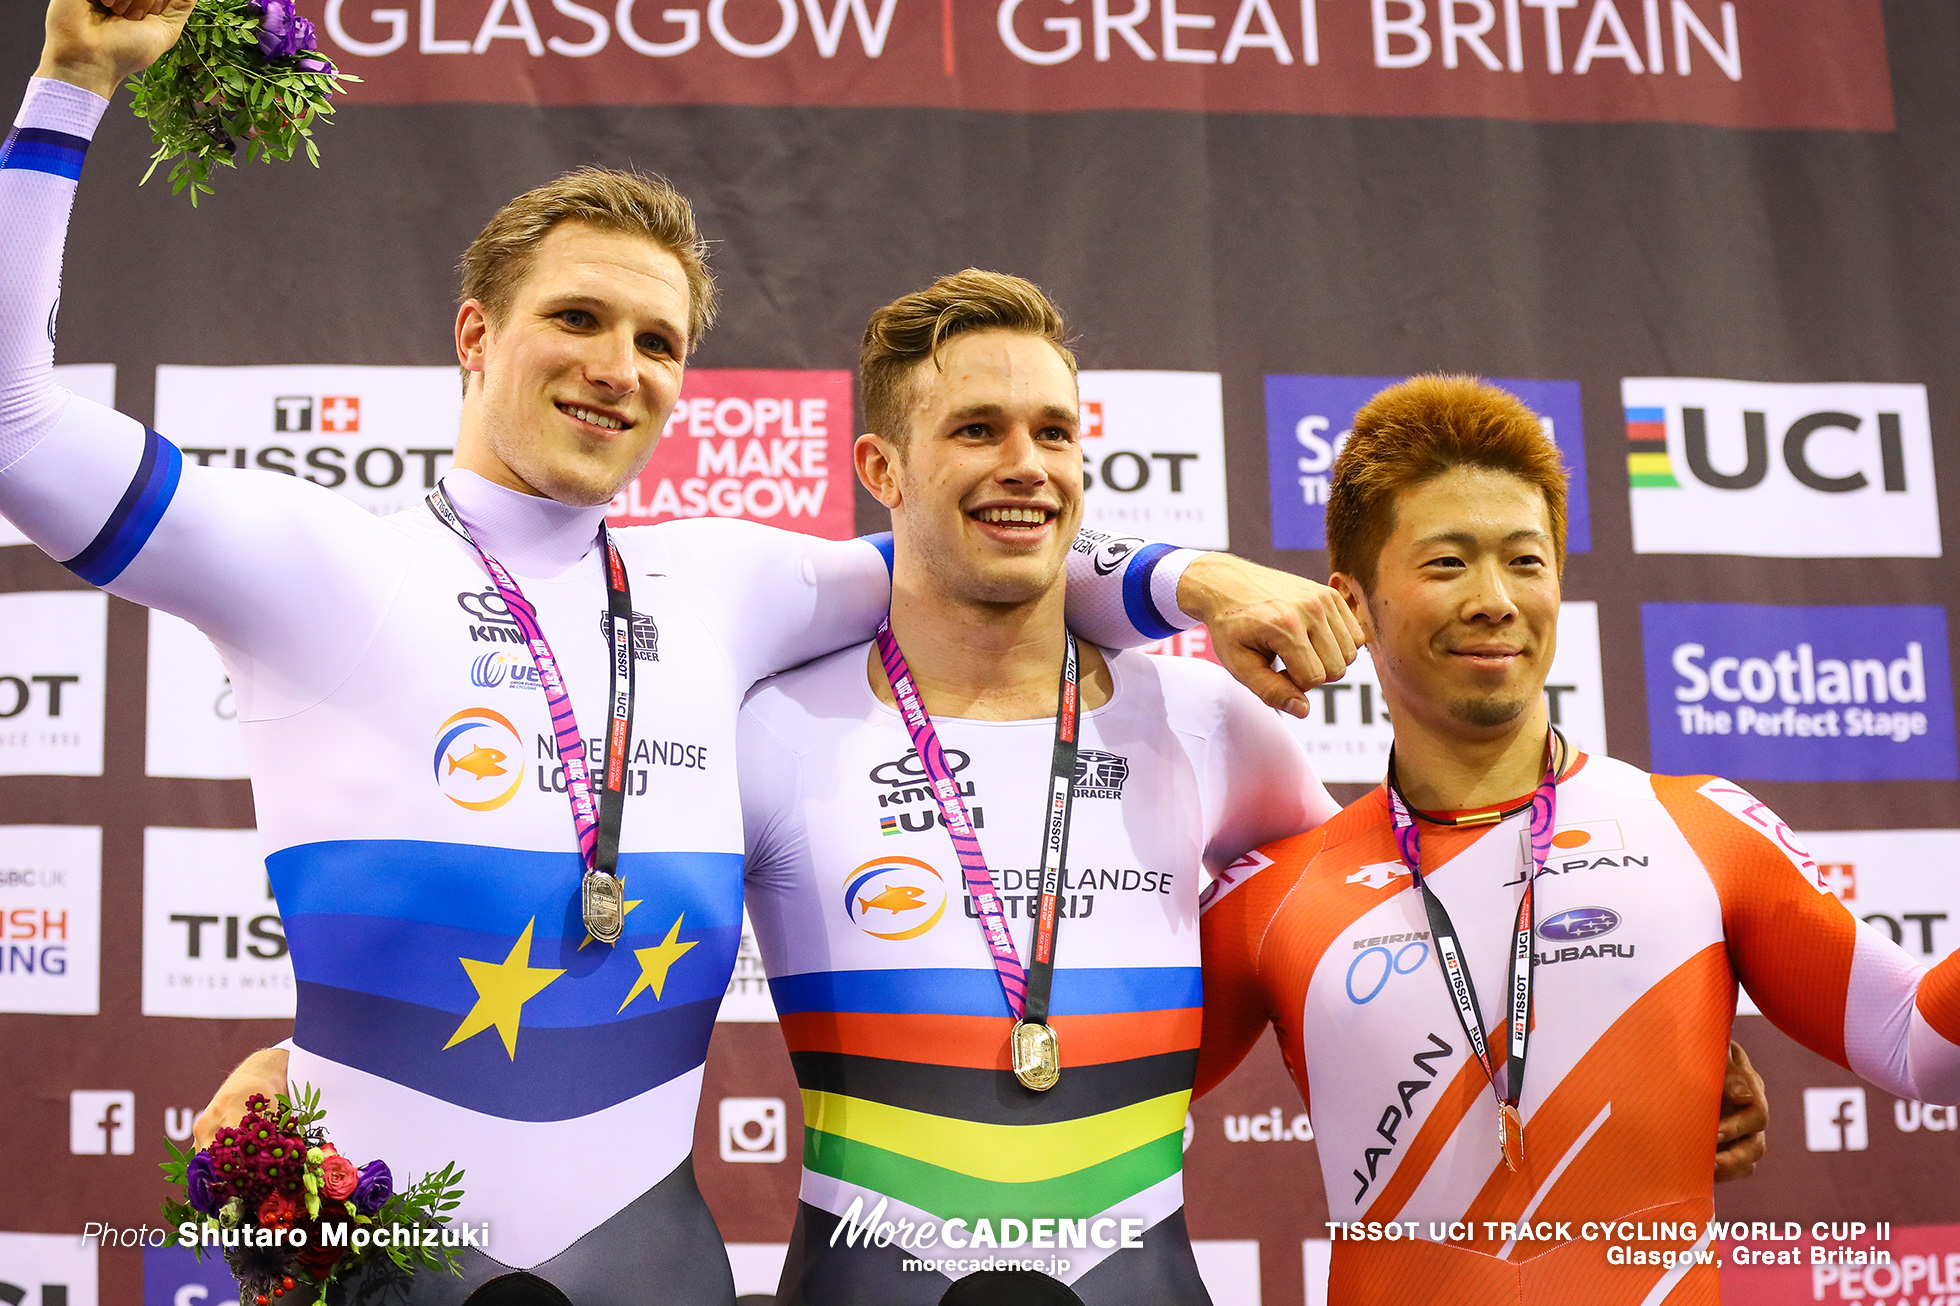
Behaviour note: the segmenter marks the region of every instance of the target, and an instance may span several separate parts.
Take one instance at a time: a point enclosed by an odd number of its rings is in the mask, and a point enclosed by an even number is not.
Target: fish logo
[[[866,862],[845,877],[844,907],[852,922],[874,939],[898,941],[920,937],[933,928],[945,914],[948,895],[944,878],[929,864],[912,858],[892,857]]]
[[[471,811],[493,811],[513,799],[524,778],[521,766],[505,765],[522,750],[521,738],[509,719],[492,710],[480,708],[458,712],[440,726],[433,759],[434,779],[447,798]]]
[[[884,889],[873,899],[858,898],[860,911],[866,913],[874,909],[883,909],[896,915],[923,905],[924,890],[914,885],[894,885]]]

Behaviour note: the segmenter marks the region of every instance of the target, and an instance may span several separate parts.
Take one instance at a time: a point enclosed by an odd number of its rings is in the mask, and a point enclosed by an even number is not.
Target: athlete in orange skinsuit
[[[1205,1003],[1199,1094],[1226,1076],[1271,1022],[1312,1117],[1332,1220],[1413,1223],[1415,1241],[1335,1240],[1331,1303],[1714,1303],[1720,1287],[1704,1233],[1713,1210],[1707,1140],[1716,1123],[1738,980],[1775,1024],[1810,1048],[1900,1097],[1949,1103],[1960,1097],[1960,954],[1926,972],[1827,893],[1793,832],[1742,788],[1714,777],[1660,777],[1570,748],[1550,730],[1542,688],[1554,653],[1564,547],[1564,471],[1535,417],[1512,397],[1464,378],[1424,377],[1383,392],[1360,415],[1335,471],[1327,525],[1336,583],[1364,625],[1394,725],[1393,771],[1415,839],[1398,840],[1390,788],[1377,788],[1317,830],[1265,847],[1211,886],[1204,915]],[[1522,1153],[1515,1171],[1502,1155],[1499,1094],[1508,1093],[1515,955],[1521,942],[1533,957],[1521,1097]],[[1647,1261],[1615,1265],[1585,1222],[1644,1221],[1626,1248]],[[1481,1018],[1466,1023],[1439,961],[1454,937]],[[1543,868],[1532,878],[1536,928],[1518,925],[1537,807]],[[1485,1032],[1492,1073],[1472,1052],[1471,1025]],[[1411,850],[1434,904],[1411,876]]]

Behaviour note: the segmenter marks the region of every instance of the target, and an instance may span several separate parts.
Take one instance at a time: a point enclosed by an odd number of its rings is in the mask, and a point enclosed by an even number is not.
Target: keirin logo
[[[484,707],[457,712],[440,726],[433,759],[434,777],[446,798],[471,811],[490,811],[505,805],[514,796],[523,779],[522,764],[506,765],[518,757],[522,746],[519,734],[505,716]]]
[[[894,942],[918,937],[932,929],[944,915],[948,895],[944,880],[938,871],[925,862],[905,857],[889,857],[866,863],[846,876],[843,905],[851,921],[871,937]]]

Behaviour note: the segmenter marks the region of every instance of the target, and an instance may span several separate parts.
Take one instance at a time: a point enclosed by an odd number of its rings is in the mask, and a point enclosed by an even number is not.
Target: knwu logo
[[[1698,379],[1629,378],[1622,382],[1634,540],[1639,553],[1704,553],[1783,557],[1938,557],[1941,549],[1926,391],[1922,385],[1780,384]]]

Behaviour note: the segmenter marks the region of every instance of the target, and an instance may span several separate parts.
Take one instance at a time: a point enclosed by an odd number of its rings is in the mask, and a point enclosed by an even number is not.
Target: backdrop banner
[[[323,165],[222,169],[198,210],[141,177],[151,146],[121,95],[90,153],[76,210],[58,325],[63,382],[153,424],[199,462],[301,476],[377,514],[410,506],[451,463],[460,398],[452,343],[456,257],[500,202],[585,162],[661,172],[696,202],[725,304],[654,460],[610,509],[616,526],[730,515],[836,538],[886,525],[851,475],[856,347],[870,310],[945,273],[975,265],[1032,277],[1064,306],[1080,355],[1089,520],[1322,577],[1327,476],[1358,406],[1384,384],[1430,369],[1494,377],[1532,405],[1574,472],[1575,502],[1552,711],[1576,742],[1664,772],[1718,772],[1748,787],[1804,835],[1846,905],[1928,964],[1960,946],[1960,780],[1944,538],[1960,506],[1950,422],[1960,423],[1960,9],[1947,0],[305,0],[327,54],[362,80],[319,134]],[[225,1283],[172,1253],[80,1241],[85,1224],[157,1224],[160,1162],[237,1059],[290,1033],[295,988],[223,665],[194,628],[92,591],[0,522],[0,1033],[12,1090],[0,1139],[13,1181],[0,1199],[0,1299],[22,1306],[227,1302]],[[1744,995],[1736,1030],[1770,1083],[1771,1154],[1751,1181],[1718,1189],[1725,1290],[1738,1303],[1960,1301],[1960,1114],[1872,1089],[1773,1030]],[[1312,1123],[1271,1050],[1192,1108],[1185,1136],[1189,1224],[1216,1302],[1292,1306],[1322,1299],[1328,1237]],[[802,1109],[753,940],[745,939],[707,1067],[694,1159],[743,1292],[771,1293],[795,1206]],[[1344,802],[1380,778],[1389,729],[1368,663],[1311,696],[1300,738]],[[0,84],[24,88],[40,38],[36,5],[0,18]],[[528,672],[487,605],[474,679],[488,691]],[[1885,1233],[1891,1269],[1811,1263],[1809,1251]],[[1162,656],[1209,656],[1200,630],[1166,642]]]

